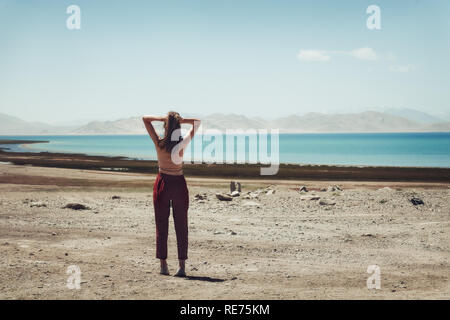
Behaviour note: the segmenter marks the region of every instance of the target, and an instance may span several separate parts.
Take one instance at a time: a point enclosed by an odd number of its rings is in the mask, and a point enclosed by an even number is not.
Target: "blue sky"
[[[0,0],[0,111],[29,120],[67,123],[90,119],[114,119],[144,114],[165,113],[169,108],[184,113],[207,114],[217,112],[234,113],[271,118],[295,113],[318,112],[354,112],[377,108],[413,108],[434,114],[442,114],[450,110],[450,1],[294,1],[282,0],[98,1],[62,0],[20,1]],[[81,8],[81,30],[69,30],[66,26],[66,8],[74,3]],[[381,30],[369,30],[366,26],[366,8],[374,3],[381,8]]]

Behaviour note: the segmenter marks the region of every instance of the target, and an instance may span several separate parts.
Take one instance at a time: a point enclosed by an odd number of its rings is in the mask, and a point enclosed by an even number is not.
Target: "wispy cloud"
[[[378,58],[376,53],[372,48],[366,47],[362,47],[364,48],[361,48],[350,51],[350,55],[355,58],[361,60],[365,60],[372,61],[377,60],[377,58]]]
[[[415,70],[415,66],[414,66],[410,64],[406,65],[398,65],[390,66],[389,69],[390,71],[395,72],[405,73],[414,71]]]
[[[308,61],[325,62],[330,60],[330,57],[326,50],[300,50],[298,56],[297,56],[299,60],[304,61]]]
[[[299,51],[298,58],[301,61],[316,61],[323,62],[330,61],[331,56],[338,55],[348,55],[355,58],[360,60],[373,61],[378,59],[378,56],[374,49],[367,47],[358,48],[353,50],[348,51],[334,50],[330,51],[322,50],[316,50],[302,49]]]

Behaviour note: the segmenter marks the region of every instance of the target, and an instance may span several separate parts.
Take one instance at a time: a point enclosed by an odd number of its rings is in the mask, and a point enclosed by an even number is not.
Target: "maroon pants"
[[[155,213],[156,233],[156,259],[167,259],[167,249],[168,229],[170,210],[171,205],[172,210],[177,240],[178,255],[178,259],[183,260],[187,259],[188,243],[188,219],[187,215],[189,204],[189,199],[186,181],[183,175],[171,175],[159,173],[155,181],[153,192],[153,201]]]

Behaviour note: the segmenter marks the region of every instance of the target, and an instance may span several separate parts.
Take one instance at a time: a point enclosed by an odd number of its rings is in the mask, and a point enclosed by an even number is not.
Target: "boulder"
[[[30,207],[46,207],[48,206],[44,203],[39,201],[35,202],[34,201],[30,203]]]
[[[327,191],[331,192],[338,191],[342,191],[342,190],[339,186],[335,185],[331,186],[329,186],[327,190]]]
[[[228,195],[219,193],[216,193],[215,195],[217,199],[219,199],[221,201],[232,201],[232,197]]]
[[[314,200],[312,201],[320,200],[320,197],[318,196],[301,196],[300,199],[301,201],[306,200]]]
[[[206,193],[202,193],[204,194],[196,194],[194,197],[195,200],[205,200],[206,198]]]
[[[424,204],[423,200],[417,197],[414,197],[410,199],[410,201],[413,205],[417,206],[418,205],[424,205]]]
[[[240,196],[240,192],[238,190],[234,190],[236,191],[231,192],[230,196],[232,197],[236,197]]]
[[[74,210],[90,210],[90,208],[82,204],[76,203],[70,203],[63,207],[63,209],[64,209],[68,208]]]
[[[322,205],[335,205],[336,203],[330,200],[324,199],[323,199],[319,201],[319,204]]]

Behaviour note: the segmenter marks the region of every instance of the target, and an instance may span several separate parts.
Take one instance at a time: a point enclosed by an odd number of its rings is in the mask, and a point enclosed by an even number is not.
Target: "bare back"
[[[161,139],[156,132],[151,122],[154,121],[165,121],[167,117],[149,116],[143,116],[143,121],[148,132],[151,138],[154,143],[157,154],[159,168],[159,172],[171,175],[183,175],[182,164],[183,163],[182,159],[184,154],[184,150],[194,136],[200,125],[201,120],[197,119],[180,119],[179,123],[182,124],[184,123],[192,125],[192,128],[174,148],[178,148],[171,152],[166,151],[166,149],[159,146]],[[178,158],[176,153],[178,149],[179,151]],[[172,159],[172,153],[174,153],[174,159]]]
[[[182,166],[182,162],[178,164],[177,164],[173,162],[171,156],[171,152],[167,152],[165,148],[160,148],[156,143],[155,145],[155,149],[156,147],[159,168],[159,172],[166,174],[173,175],[182,175],[183,173]],[[180,157],[182,158],[184,153],[182,149],[180,152]]]

